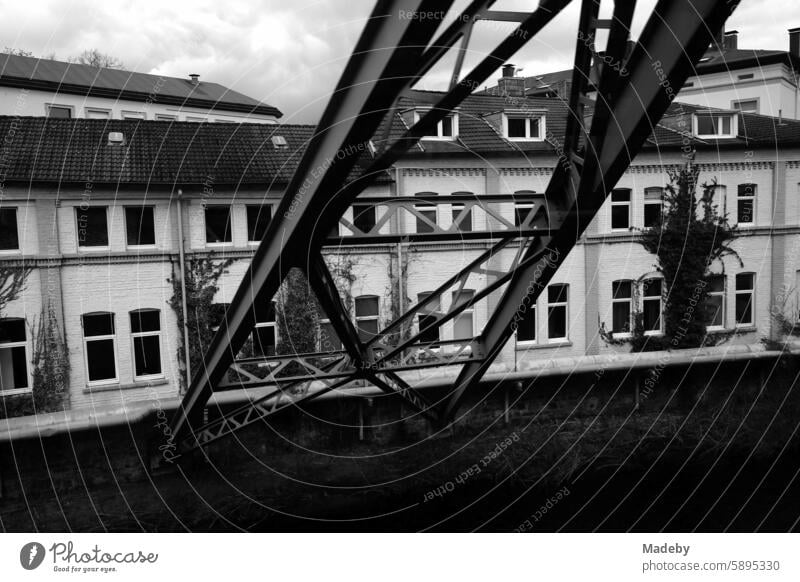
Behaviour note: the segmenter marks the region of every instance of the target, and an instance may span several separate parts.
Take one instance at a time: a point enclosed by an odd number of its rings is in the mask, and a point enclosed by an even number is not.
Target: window
[[[73,113],[72,115],[73,110],[71,106],[49,104],[46,106],[47,112],[47,116],[53,118],[73,118]]]
[[[474,305],[467,308],[455,317],[453,327],[453,340],[473,339],[474,335]],[[474,290],[463,290],[453,292],[452,307],[454,308],[471,300],[474,296]]]
[[[0,319],[0,393],[5,393],[21,391],[27,391],[29,387],[27,365],[25,320],[21,318]]]
[[[135,111],[122,111],[121,114],[122,119],[132,119],[145,120],[146,116],[145,112]]]
[[[732,101],[732,108],[740,111],[747,112],[758,113],[759,109],[759,104],[758,99],[749,99],[751,100]]]
[[[276,314],[274,301],[261,301],[254,304],[255,325],[252,335],[253,352],[255,356],[274,356],[276,352]]]
[[[644,227],[647,228],[656,226],[660,224],[662,217],[663,199],[664,189],[660,187],[651,187],[645,188],[644,195]]]
[[[515,221],[514,223],[516,227],[521,228],[525,224],[528,217],[533,207],[533,203],[515,203],[514,212],[515,210]]]
[[[695,133],[698,137],[719,138],[734,137],[736,129],[735,116],[729,113],[703,113],[694,116],[694,125]]]
[[[517,322],[516,338],[518,342],[535,342],[536,340],[537,331],[536,304],[532,302],[528,304],[522,303],[519,309],[522,309],[522,306],[526,306],[525,311],[521,313],[522,319]]]
[[[713,328],[722,329],[725,325],[725,275],[713,275],[710,277],[706,303],[706,324],[708,328]]]
[[[87,107],[85,110],[85,117],[89,119],[111,119],[111,112],[109,109],[105,109],[91,108]]]
[[[744,74],[739,74],[737,77],[738,80],[744,80],[751,79],[755,78],[753,73],[746,73]]]
[[[662,279],[658,278],[644,280],[642,294],[642,316],[644,332],[647,335],[651,335],[661,333],[662,329]]]
[[[458,118],[456,114],[451,114],[440,120],[432,130],[422,136],[423,138],[432,139],[454,139],[458,134]],[[416,122],[428,112],[426,111],[418,111],[415,115]]]
[[[436,229],[422,217],[434,224],[438,224],[437,217],[437,205],[429,203],[420,203],[413,206],[418,215],[416,218],[416,232],[420,234],[431,233]],[[429,198],[438,196],[435,192],[421,192],[415,194],[415,197],[422,197]]]
[[[129,313],[134,356],[134,378],[136,379],[162,375],[162,370],[160,344],[161,340],[160,319],[160,311],[156,309],[140,309]]]
[[[544,117],[505,116],[506,128],[506,137],[510,140],[541,140],[543,134],[542,127],[544,124]]]
[[[248,242],[260,242],[263,238],[266,231],[271,220],[272,209],[270,205],[247,205],[246,209],[247,215]]]
[[[82,206],[76,208],[77,227],[78,239],[78,246],[86,248],[108,248],[108,232],[107,207],[96,207]]]
[[[421,343],[428,344],[440,341],[439,327],[432,328],[425,331],[426,327],[433,324],[439,319],[440,305],[440,299],[438,296],[433,302],[418,312],[418,316],[417,321],[418,325],[418,329],[421,334],[419,340]],[[433,293],[429,292],[418,293],[418,303],[420,303],[429,297]]]
[[[554,284],[548,286],[548,336],[549,340],[566,340],[568,327],[568,284]]]
[[[144,206],[142,207],[125,207],[125,211],[127,244],[130,247],[143,246],[155,246],[154,211],[153,206]]]
[[[82,315],[82,321],[88,383],[103,382],[113,382],[117,380],[116,367],[115,332],[114,313],[99,312]]]
[[[353,204],[353,225],[360,231],[365,234],[367,234],[376,226],[376,210],[375,206],[359,204]]]
[[[19,250],[18,226],[17,221],[17,208],[0,208],[0,251],[4,251]]]
[[[231,217],[230,206],[224,205],[208,205],[205,209],[206,242],[210,244],[224,244],[232,242],[231,227]]]
[[[471,207],[459,221],[459,219],[464,211],[465,207],[464,203],[454,203],[451,205],[452,213],[452,223],[457,225],[456,230],[460,232],[471,232],[473,229],[473,218],[472,209]],[[455,196],[473,196],[473,192],[460,191],[452,193]]]
[[[155,114],[155,120],[160,121],[174,121],[178,120],[176,115],[162,114]]]
[[[735,313],[737,326],[750,326],[754,324],[753,309],[755,288],[754,287],[754,273],[743,273],[736,275],[735,300]]]
[[[379,296],[360,296],[355,298],[355,321],[359,337],[363,343],[372,339],[378,332]]]
[[[633,311],[633,283],[629,280],[612,281],[612,333],[629,333],[631,330],[631,323]]]
[[[631,189],[613,189],[611,196],[611,226],[612,230],[627,230],[630,226],[630,213]]]
[[[201,123],[206,122],[206,118],[202,117],[193,117],[187,116],[185,119],[186,122],[190,122]]]
[[[749,183],[738,185],[737,200],[737,222],[740,224],[754,224],[755,199],[757,185]]]

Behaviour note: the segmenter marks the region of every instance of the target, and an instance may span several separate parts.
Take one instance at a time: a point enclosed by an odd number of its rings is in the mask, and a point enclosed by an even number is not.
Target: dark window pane
[[[275,301],[268,301],[266,302],[255,302],[254,307],[255,319],[256,323],[270,323],[275,322],[276,318],[275,311]]]
[[[378,321],[374,318],[369,320],[357,320],[357,325],[358,335],[362,342],[366,342],[372,339],[378,332]]]
[[[612,229],[622,229],[629,228],[629,205],[616,205],[612,207]]]
[[[723,297],[720,295],[708,295],[706,303],[706,310],[707,314],[706,319],[706,324],[709,326],[723,326]]]
[[[473,230],[472,225],[472,212],[471,208],[464,216],[459,223],[458,220],[464,209],[464,205],[460,204],[452,204],[452,220],[453,224],[456,224],[456,229],[460,232],[470,232]]]
[[[645,331],[659,331],[661,327],[660,317],[661,319],[661,301],[658,299],[643,300],[643,323]]]
[[[744,274],[740,274],[736,276],[736,290],[739,291],[744,290],[753,289],[753,273],[746,273]]]
[[[568,299],[568,285],[564,284],[555,284],[548,286],[548,303],[555,303],[566,302]]]
[[[360,205],[353,205],[353,214],[354,216],[353,223],[356,228],[365,234],[370,232],[375,227],[376,221],[376,210],[374,206]]]
[[[522,320],[519,321],[517,325],[517,341],[535,341],[536,337],[536,310],[534,306],[528,306],[526,310],[522,314]]]
[[[50,106],[48,109],[48,116],[54,118],[71,118],[72,110],[68,107]]]
[[[529,214],[533,207],[526,205],[516,205],[515,208],[515,226],[520,227],[524,224]]]
[[[739,199],[737,207],[737,223],[749,223],[753,222],[754,212],[754,199]]]
[[[616,189],[612,191],[611,199],[612,197],[612,202],[630,202],[631,190],[629,189]]]
[[[111,338],[106,340],[94,340],[86,342],[89,381],[116,379],[115,363],[114,342]]]
[[[139,310],[130,313],[131,329],[131,333],[149,332],[160,331],[160,315],[159,310],[147,309],[145,310]]]
[[[248,241],[260,241],[262,240],[271,219],[271,207],[268,205],[247,205],[247,212],[248,234]]]
[[[612,282],[612,299],[632,298],[632,282],[628,280],[623,280],[621,281],[616,281]]]
[[[106,207],[92,207],[80,208],[76,208],[79,246],[83,247],[104,246],[108,246],[107,211]]]
[[[363,296],[355,298],[355,311],[356,317],[364,317],[377,316],[379,311],[379,298],[376,296]]]
[[[114,313],[97,313],[95,314],[86,314],[82,316],[83,322],[84,336],[89,337],[111,335],[115,334],[114,327]]]
[[[255,328],[253,335],[253,347],[255,355],[260,356],[271,356],[275,355],[275,349],[276,343],[274,326],[265,326]]]
[[[748,324],[752,323],[752,294],[750,293],[736,294],[736,324]]]
[[[526,128],[527,120],[524,118],[508,118],[508,136],[511,138],[526,138]]]
[[[548,307],[548,338],[562,338],[566,337],[567,325],[567,310],[565,306]]]
[[[137,337],[133,337],[135,364],[135,376],[157,375],[161,373],[160,346],[160,338],[156,335],[151,336]]]
[[[438,318],[433,315],[420,315],[418,318],[418,327],[421,334],[419,338],[419,341],[424,344],[438,342],[440,339],[439,328],[437,327],[425,330],[426,327],[436,322]]]
[[[17,212],[15,208],[2,208],[0,211],[0,250],[15,250],[19,249],[18,229],[17,220]]]
[[[621,302],[615,302],[612,306],[612,332],[617,333],[626,333],[630,331],[630,325],[631,305],[630,301],[625,301]]]
[[[152,207],[126,207],[125,209],[127,240],[128,245],[134,246],[139,245],[155,245],[154,212]]]
[[[24,388],[28,388],[27,365],[26,349],[23,345],[18,347],[0,349],[0,391]]]
[[[454,135],[453,128],[453,119],[450,115],[441,120],[442,136],[446,137],[450,137]]]
[[[205,215],[206,231],[206,243],[226,243],[232,241],[231,234],[230,206],[213,205],[206,207]]]
[[[25,320],[21,318],[10,318],[0,320],[0,343],[13,343],[25,341],[26,337],[25,328]]]
[[[644,204],[644,226],[649,228],[660,224],[662,215],[662,208],[661,204],[649,203]]]
[[[720,292],[724,291],[724,285],[725,281],[724,276],[721,275],[711,276],[709,283],[709,292]]]
[[[661,297],[662,291],[661,289],[662,281],[661,279],[646,279],[643,284],[643,295],[646,297]]]
[[[716,130],[715,119],[711,116],[698,116],[697,121],[698,135],[716,135],[717,131]]]
[[[530,127],[530,138],[540,138],[540,130],[541,118],[531,118],[528,120]]]

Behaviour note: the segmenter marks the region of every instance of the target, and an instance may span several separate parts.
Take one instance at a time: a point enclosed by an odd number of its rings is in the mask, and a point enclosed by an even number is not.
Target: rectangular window
[[[176,115],[163,114],[156,114],[155,116],[155,120],[160,121],[174,121],[178,120]]]
[[[649,335],[661,333],[662,329],[662,279],[647,279],[643,281],[642,304],[642,316],[644,332]]]
[[[114,313],[92,313],[82,315],[82,321],[87,372],[89,382],[112,382],[117,380],[116,367],[115,334]]]
[[[436,229],[421,217],[423,217],[434,224],[438,224],[437,217],[437,205],[428,203],[428,204],[424,203],[415,204],[414,208],[418,215],[416,218],[416,232],[419,234],[433,233]],[[415,194],[416,197],[434,197],[438,195],[433,192],[423,192]]]
[[[548,336],[549,340],[566,340],[568,328],[568,284],[554,284],[548,286]]]
[[[452,211],[452,223],[456,226],[455,230],[459,232],[471,232],[473,228],[472,210],[471,208],[462,216],[466,205],[459,203],[455,203],[451,205]]]
[[[21,318],[0,319],[0,393],[6,393],[12,391],[25,390],[29,388],[27,365],[25,320]]]
[[[440,298],[437,297],[434,301],[423,309],[419,311],[417,319],[418,329],[421,334],[419,341],[424,344],[430,344],[440,341],[440,327],[435,327],[425,331],[425,328],[434,323],[439,319],[440,311]],[[420,303],[430,296],[431,292],[418,293],[418,303]]]
[[[78,247],[99,248],[108,247],[109,242],[108,235],[108,229],[107,208],[98,206],[90,207],[85,206],[83,207],[76,207],[76,211],[78,242]]]
[[[125,207],[127,246],[151,246],[155,245],[154,208],[150,206],[142,207]]]
[[[130,320],[134,357],[134,379],[161,375],[162,371],[160,342],[161,344],[160,311],[156,309],[143,309],[130,312]]]
[[[732,101],[732,108],[741,111],[745,112],[758,113],[759,108],[757,99],[750,100]]]
[[[47,106],[47,116],[53,118],[72,118],[72,107],[68,106],[56,105],[51,104]]]
[[[138,111],[121,111],[121,119],[131,119],[146,120],[146,113]]]
[[[432,138],[450,139],[456,136],[458,132],[458,121],[455,114],[451,114],[438,122],[435,127],[424,134],[423,137]],[[428,112],[426,111],[417,111],[415,117],[416,122]]]
[[[633,310],[632,294],[633,284],[631,280],[620,280],[612,282],[612,333],[629,333],[631,330],[631,322]]]
[[[89,108],[87,107],[85,110],[85,114],[86,118],[91,119],[111,119],[111,111],[107,109]]]
[[[611,226],[612,230],[616,230],[629,229],[630,225],[630,213],[631,189],[613,189],[611,196]]]
[[[255,319],[255,324],[252,336],[253,351],[255,356],[274,356],[276,353],[276,320],[275,301],[262,302],[254,303]]]
[[[17,219],[17,208],[0,208],[0,251],[19,250],[18,226]]]
[[[755,290],[754,285],[754,273],[744,273],[736,275],[735,300],[735,313],[737,326],[750,326],[754,324],[754,317],[753,313],[754,297]]]
[[[362,342],[366,342],[372,339],[378,332],[379,298],[376,296],[361,296],[355,298],[355,322],[359,337]]]
[[[474,305],[467,308],[454,318],[454,331],[453,340],[473,339],[474,335]],[[465,289],[460,292],[456,291],[452,293],[452,304],[453,308],[469,301],[474,297],[474,291]]]
[[[515,210],[515,221],[514,223],[516,227],[520,228],[525,225],[529,215],[534,206],[534,203],[515,203],[514,212]]]
[[[660,187],[651,187],[645,188],[644,195],[644,227],[648,228],[656,226],[660,224],[662,218],[663,200],[664,189]]]
[[[506,120],[507,124],[507,131],[506,136],[511,140],[537,140],[541,138],[541,130],[542,118],[538,117],[513,117],[509,116]]]
[[[537,330],[536,305],[532,301],[531,303],[524,303],[519,307],[525,306],[525,311],[521,313],[522,319],[517,322],[516,336],[517,342],[536,342]]]
[[[376,207],[371,205],[355,204],[353,206],[353,225],[360,231],[365,234],[370,233],[376,224]]]
[[[733,136],[733,116],[730,114],[699,114],[695,116],[695,134],[700,137],[720,138]]]
[[[246,209],[247,215],[248,242],[260,242],[263,238],[266,231],[271,220],[272,207],[266,204],[264,205],[247,205]]]
[[[206,242],[210,244],[223,244],[232,242],[231,224],[231,210],[230,206],[224,205],[207,205],[205,209]]]
[[[706,303],[706,324],[708,328],[715,328],[722,329],[725,325],[725,275],[712,275],[709,281],[707,298]]]
[[[755,199],[756,193],[756,185],[751,183],[738,185],[737,202],[737,222],[740,224],[754,224]]]

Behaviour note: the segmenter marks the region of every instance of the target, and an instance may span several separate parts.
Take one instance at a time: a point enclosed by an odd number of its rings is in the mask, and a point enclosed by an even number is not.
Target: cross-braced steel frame
[[[525,306],[534,302],[577,241],[738,2],[727,0],[659,0],[631,53],[627,49],[635,0],[615,0],[611,19],[599,19],[600,0],[582,0],[569,105],[570,114],[562,141],[550,140],[560,157],[544,195],[531,201],[531,210],[518,227],[491,212],[492,196],[457,200],[462,210],[447,231],[428,220],[429,231],[419,241],[479,239],[495,241],[472,262],[366,342],[361,340],[322,256],[322,246],[392,242],[397,238],[386,229],[392,214],[405,212],[424,222],[428,219],[413,204],[437,205],[438,200],[359,199],[357,204],[384,207],[381,220],[362,229],[342,217],[355,198],[560,12],[571,0],[542,0],[532,12],[501,12],[489,10],[493,0],[475,0],[436,37],[439,21],[407,15],[449,11],[452,0],[380,0],[366,26],[296,171],[219,329],[171,424],[181,452],[201,447],[290,406],[294,406],[361,379],[402,398],[419,413],[442,425],[455,420],[464,393],[479,382],[512,333]],[[235,358],[254,326],[254,302],[271,300],[291,268],[303,270],[342,344],[342,351],[267,358]],[[373,138],[400,98],[461,40],[451,87],[403,136],[389,143],[389,130],[383,130],[377,155],[358,179],[348,181],[357,159],[336,153],[357,151]],[[449,342],[431,341],[429,334],[495,292],[503,292],[483,331],[475,338]],[[463,78],[459,74],[473,25],[480,20],[516,21],[520,25]],[[231,385],[247,387],[270,385],[273,391],[205,425],[203,410],[215,388]],[[398,375],[408,369],[458,365],[458,377],[446,397],[434,403]],[[465,219],[480,204],[499,224],[491,233],[467,230]],[[488,284],[442,311],[437,310],[444,293],[463,291],[474,275],[483,275]],[[597,66],[590,85],[596,31],[609,31],[602,61],[620,66]],[[492,259],[507,249],[517,249],[509,267],[498,270]],[[414,333],[399,333],[418,315],[427,315],[425,327]],[[326,237],[340,221],[347,233],[332,241]],[[596,100],[586,96],[596,90]]]

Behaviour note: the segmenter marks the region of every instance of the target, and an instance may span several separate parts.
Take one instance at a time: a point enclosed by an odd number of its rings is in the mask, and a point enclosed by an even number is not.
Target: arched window
[[[155,309],[141,309],[129,312],[134,356],[134,378],[137,379],[162,375],[161,348],[160,350],[161,337],[160,311]]]
[[[27,365],[26,336],[25,320],[21,318],[6,318],[0,320],[0,394],[16,393],[29,390],[29,385]]]
[[[663,282],[661,278],[649,278],[642,281],[642,318],[645,335],[652,335],[662,333],[662,284]]]
[[[84,340],[84,347],[88,384],[117,382],[117,362],[115,344],[115,317],[113,313],[105,312],[95,312],[82,315],[82,324]]]

